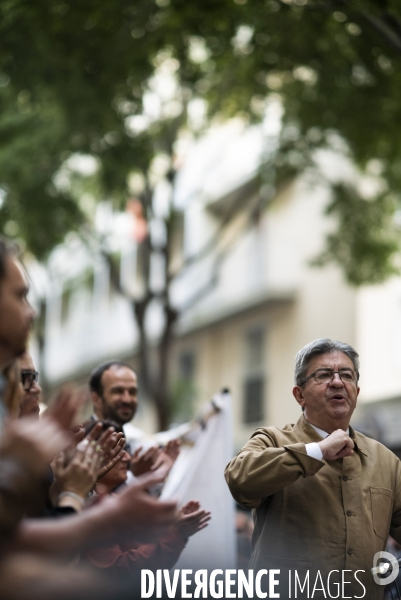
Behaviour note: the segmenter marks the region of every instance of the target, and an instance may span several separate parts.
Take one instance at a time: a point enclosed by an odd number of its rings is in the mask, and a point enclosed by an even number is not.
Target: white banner
[[[190,436],[196,438],[192,446],[185,443],[186,436],[184,436],[182,449],[165,485],[161,497],[165,499],[174,497],[181,505],[192,499],[200,502],[202,508],[211,512],[211,520],[208,527],[196,534],[190,539],[175,568],[236,569],[236,543],[234,503],[224,479],[224,470],[233,455],[231,408],[231,399],[229,393],[225,392],[215,396],[212,401],[213,410],[207,413],[203,422],[201,421],[196,430],[192,429]]]
[[[190,500],[198,500],[202,508],[211,512],[211,520],[206,528],[190,538],[175,568],[236,569],[236,540],[234,503],[224,478],[224,469],[233,456],[232,421],[231,412],[231,398],[229,392],[225,391],[215,395],[210,403],[205,406],[200,416],[192,422],[181,425],[173,429],[150,436],[128,424],[124,428],[127,440],[135,447],[139,444],[145,448],[157,444],[166,444],[170,439],[181,439],[180,453],[168,477],[161,494],[162,499],[175,498],[181,506]]]

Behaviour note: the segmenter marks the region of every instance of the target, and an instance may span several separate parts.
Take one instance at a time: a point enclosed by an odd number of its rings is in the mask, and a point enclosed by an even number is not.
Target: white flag
[[[196,431],[192,430],[190,435],[196,438],[192,446],[184,444],[164,487],[161,498],[165,499],[172,498],[177,499],[180,506],[191,500],[198,500],[202,508],[211,512],[211,520],[206,528],[190,538],[175,568],[187,568],[198,569],[203,568],[214,569],[219,568],[223,569],[236,568],[236,544],[234,503],[224,478],[224,469],[233,456],[232,425],[231,418],[231,399],[229,393],[224,392],[215,396],[212,401],[213,411],[209,413],[202,428],[202,420]]]

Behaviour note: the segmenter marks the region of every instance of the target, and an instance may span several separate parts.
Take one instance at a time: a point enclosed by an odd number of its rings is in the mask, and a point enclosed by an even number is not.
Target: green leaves
[[[394,200],[388,194],[380,195],[370,200],[363,199],[355,190],[342,184],[333,186],[333,199],[327,209],[327,214],[335,217],[338,222],[338,226],[335,232],[328,235],[327,240],[327,249],[314,263],[321,265],[333,260],[341,266],[349,283],[357,286],[367,282],[372,283],[380,283],[390,276],[400,272],[394,261],[394,254],[400,250],[400,245],[393,219],[395,205]]]
[[[92,154],[100,163],[95,185],[96,199],[111,198],[116,206],[123,206],[128,193],[127,180],[134,170],[147,176],[155,154],[172,154],[178,131],[187,125],[187,104],[196,97],[206,101],[208,118],[242,115],[254,123],[262,118],[264,101],[270,94],[279,95],[283,108],[283,130],[296,127],[297,135],[289,144],[283,135],[275,166],[279,179],[310,165],[310,150],[327,145],[328,133],[334,131],[345,141],[350,157],[363,172],[371,159],[381,160],[383,177],[396,197],[401,187],[401,152],[400,148],[401,110],[399,91],[401,84],[401,20],[398,0],[266,0],[262,3],[209,0],[192,4],[181,0],[137,1],[89,0],[85,2],[0,0],[0,187],[6,191],[0,211],[0,225],[15,220],[30,249],[42,258],[60,241],[70,228],[76,229],[89,217],[81,212],[79,194],[86,184],[72,185],[70,189],[59,189],[55,177],[64,163],[73,153]],[[387,205],[382,199],[369,204],[366,215],[375,208],[375,218],[359,223],[361,208],[351,194],[335,190],[335,198],[344,197],[331,212],[338,221],[338,230],[328,242],[327,255],[344,266],[348,278],[356,283],[377,281],[392,272],[389,265],[397,247],[386,241],[391,212],[396,208],[396,201]],[[127,119],[141,117],[162,52],[173,60],[178,88],[174,115],[157,119],[134,133],[127,126]],[[359,211],[354,220],[351,216],[353,210]]]

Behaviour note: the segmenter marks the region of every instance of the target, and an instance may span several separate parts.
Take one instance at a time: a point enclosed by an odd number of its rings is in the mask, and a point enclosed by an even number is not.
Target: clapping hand
[[[200,503],[197,501],[191,500],[181,507],[176,527],[183,538],[187,538],[207,527],[211,517],[211,513],[200,508]]]

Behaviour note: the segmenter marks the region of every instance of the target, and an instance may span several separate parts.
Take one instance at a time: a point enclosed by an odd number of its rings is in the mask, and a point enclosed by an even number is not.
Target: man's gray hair
[[[346,343],[331,340],[327,338],[321,338],[323,339],[318,339],[308,344],[298,351],[295,361],[295,366],[294,379],[296,385],[301,386],[305,382],[307,369],[310,361],[314,356],[326,353],[333,353],[337,351],[343,352],[345,354],[350,358],[354,366],[355,371],[359,374],[359,356],[355,349],[350,345]]]

